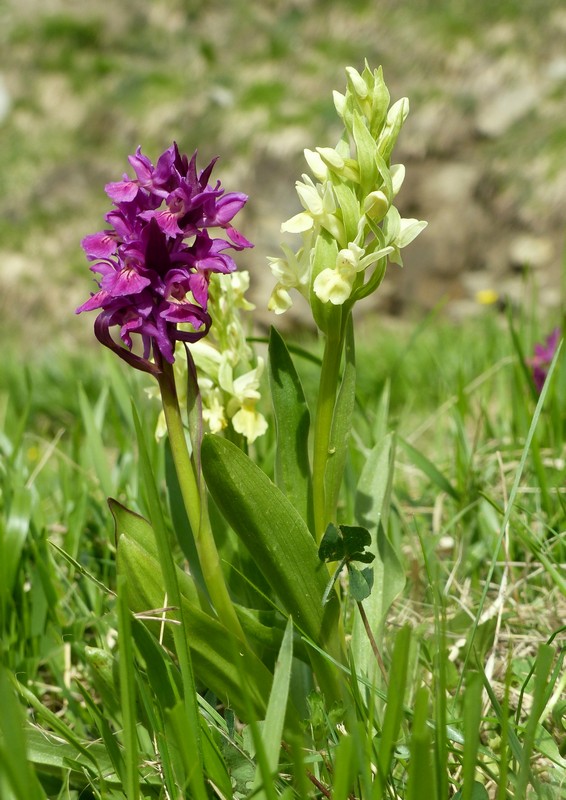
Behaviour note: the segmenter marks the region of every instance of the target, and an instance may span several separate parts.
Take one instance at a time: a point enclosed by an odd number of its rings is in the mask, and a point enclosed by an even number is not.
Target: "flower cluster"
[[[253,310],[255,306],[246,299],[245,294],[249,286],[249,272],[240,270],[231,274],[215,274],[210,277],[209,311],[212,322],[210,332],[206,339],[196,342],[191,348],[190,354],[196,366],[202,403],[202,414],[204,422],[212,433],[218,433],[231,425],[235,432],[243,435],[249,444],[267,431],[267,420],[256,408],[260,397],[259,387],[265,363],[261,357],[256,358],[246,338],[240,312]],[[175,381],[180,404],[182,408],[186,406],[187,384],[187,354],[185,348],[178,348],[174,367]],[[165,418],[161,412],[156,432],[157,438],[161,438],[166,432]],[[158,396],[158,388],[152,387],[148,392],[153,396]]]
[[[402,164],[390,165],[391,152],[408,113],[408,100],[404,97],[389,108],[389,93],[384,83],[381,69],[371,72],[367,64],[361,75],[352,67],[347,68],[348,83],[345,95],[334,92],[335,107],[346,129],[336,148],[323,147],[305,151],[305,157],[314,179],[307,175],[296,183],[296,190],[304,210],[283,224],[281,231],[302,235],[302,246],[296,253],[283,245],[284,257],[268,259],[277,281],[269,303],[269,308],[280,315],[293,304],[288,290],[295,287],[309,300],[317,317],[315,305],[319,303],[340,306],[361,299],[375,290],[383,278],[387,261],[402,264],[401,249],[410,243],[426,226],[427,222],[402,218],[392,203],[403,182],[405,171]]]
[[[205,336],[212,324],[208,308],[208,293],[211,273],[229,273],[237,269],[234,260],[226,251],[252,247],[251,243],[230,224],[247,200],[246,194],[224,192],[219,181],[213,186],[208,184],[216,159],[197,174],[196,152],[190,160],[179,152],[175,142],[159,158],[155,166],[139,149],[128,158],[136,178],[124,175],[121,181],[108,184],[104,189],[116,207],[105,216],[110,228],[88,236],[81,242],[93,272],[100,274],[99,289],[76,312],[101,310],[95,322],[95,333],[100,342],[110,348],[136,368],[155,374],[160,372],[162,360],[174,363],[175,341],[195,342]],[[142,355],[133,352],[132,334],[139,334],[142,342]],[[116,342],[109,331],[119,325],[122,344]],[[226,238],[210,236],[211,229],[225,230]]]
[[[551,363],[556,353],[561,337],[561,329],[556,327],[546,339],[544,344],[535,344],[534,351],[534,356],[529,359],[528,363],[532,370],[533,379],[536,388],[539,393],[542,391],[548,372]]]

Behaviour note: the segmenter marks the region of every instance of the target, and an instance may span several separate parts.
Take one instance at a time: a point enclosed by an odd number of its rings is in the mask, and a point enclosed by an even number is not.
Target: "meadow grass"
[[[34,798],[328,797],[339,798],[561,798],[566,790],[564,641],[566,600],[564,518],[564,439],[566,376],[561,353],[545,390],[539,398],[520,359],[542,334],[532,316],[510,321],[488,310],[480,318],[456,325],[436,319],[395,328],[364,322],[358,337],[358,413],[340,506],[342,518],[350,518],[353,489],[373,443],[383,437],[395,472],[384,484],[383,524],[394,552],[383,585],[396,586],[377,644],[384,672],[359,670],[354,649],[347,678],[348,703],[330,707],[314,692],[302,710],[304,738],[286,740],[282,727],[287,698],[293,694],[298,648],[313,646],[287,634],[281,641],[266,722],[244,725],[199,681],[189,710],[187,684],[166,644],[171,633],[159,607],[131,617],[123,582],[116,577],[116,542],[106,499],[108,495],[152,518],[152,503],[165,499],[166,452],[147,434],[145,464],[156,479],[154,499],[139,467],[130,397],[145,430],[153,432],[159,407],[143,393],[149,379],[128,373],[113,357],[83,358],[69,354],[23,366],[8,355],[0,378],[1,526],[0,628],[1,632],[0,797],[10,800]],[[255,460],[270,473],[273,462],[273,431],[255,445]],[[311,401],[313,360],[296,358]],[[163,520],[165,537],[172,527],[168,510]],[[246,686],[235,657],[235,680]],[[318,357],[314,341],[307,352]],[[200,755],[193,747],[200,735]]]

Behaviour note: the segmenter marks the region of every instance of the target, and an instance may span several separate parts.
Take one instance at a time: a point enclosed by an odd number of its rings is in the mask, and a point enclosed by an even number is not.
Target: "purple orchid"
[[[534,351],[534,356],[528,359],[528,363],[531,368],[536,389],[540,393],[544,385],[547,375],[549,367],[553,359],[561,337],[561,330],[557,326],[547,338],[544,344],[535,344]]]
[[[91,270],[99,275],[98,289],[76,312],[100,310],[94,328],[98,340],[136,368],[158,375],[161,371],[162,359],[173,364],[175,341],[195,342],[207,334],[212,320],[207,311],[209,278],[212,272],[229,273],[237,268],[227,250],[239,251],[254,246],[230,222],[246,203],[247,196],[240,193],[224,193],[219,180],[214,187],[208,183],[216,158],[198,174],[196,166],[196,152],[191,159],[181,154],[174,142],[159,158],[155,167],[139,148],[128,158],[136,177],[125,175],[121,181],[109,183],[104,189],[116,207],[104,217],[110,228],[83,238],[82,245],[88,260],[92,262]],[[140,335],[143,349],[141,356],[133,352],[132,334]],[[109,331],[119,325],[121,344],[114,339]],[[209,229],[220,229],[228,238],[210,236]]]

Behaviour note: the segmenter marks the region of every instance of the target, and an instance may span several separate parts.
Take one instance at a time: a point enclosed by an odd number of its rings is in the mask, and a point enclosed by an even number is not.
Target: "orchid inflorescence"
[[[336,148],[324,147],[303,151],[314,180],[305,173],[295,186],[304,210],[282,224],[282,232],[301,234],[303,244],[296,253],[286,244],[281,245],[285,256],[270,259],[272,271],[277,280],[268,306],[278,315],[293,305],[289,289],[295,288],[306,297],[316,315],[316,303],[338,306],[350,304],[374,292],[384,276],[387,260],[402,265],[401,252],[426,226],[426,222],[401,217],[393,202],[403,183],[405,171],[403,164],[390,165],[391,151],[409,111],[408,98],[402,98],[389,108],[390,95],[384,82],[381,68],[372,72],[367,65],[361,74],[351,66],[347,68],[348,83],[345,95],[334,92],[335,107],[344,124],[344,134]]]
[[[176,341],[195,342],[207,334],[211,324],[208,303],[210,273],[232,273],[237,266],[227,250],[242,250],[253,245],[230,224],[248,199],[243,193],[224,193],[219,180],[214,187],[208,184],[216,159],[212,160],[205,169],[197,173],[195,153],[190,160],[179,152],[174,142],[159,158],[155,166],[139,149],[128,158],[136,177],[107,184],[105,190],[116,207],[105,216],[109,229],[84,237],[82,244],[93,271],[101,276],[98,289],[76,312],[101,309],[94,326],[98,340],[136,368],[158,375],[164,361],[174,363]],[[133,351],[132,334],[139,334],[143,347],[141,356]],[[114,339],[109,331],[119,325],[121,344]],[[209,235],[212,229],[224,231],[227,237]]]

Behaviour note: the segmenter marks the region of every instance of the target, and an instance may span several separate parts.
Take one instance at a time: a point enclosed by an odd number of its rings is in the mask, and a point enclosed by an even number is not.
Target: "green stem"
[[[189,453],[175,385],[173,369],[170,364],[165,364],[162,372],[158,378],[171,449],[183,500],[189,522],[194,536],[205,583],[213,605],[222,623],[242,641],[246,640],[227,588],[212,531],[205,494],[201,494],[195,464]]]
[[[327,508],[325,481],[326,466],[330,452],[330,442],[334,410],[338,388],[341,357],[344,344],[344,330],[342,325],[336,335],[326,334],[320,378],[315,424],[313,454],[313,501],[316,542],[320,542],[328,524],[332,519],[334,509]]]

